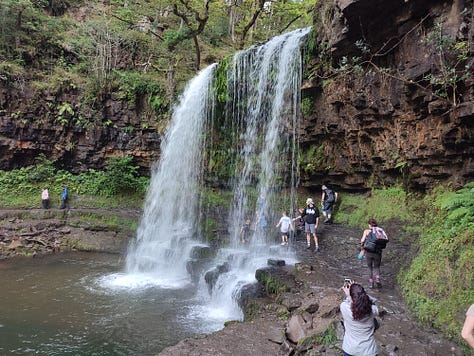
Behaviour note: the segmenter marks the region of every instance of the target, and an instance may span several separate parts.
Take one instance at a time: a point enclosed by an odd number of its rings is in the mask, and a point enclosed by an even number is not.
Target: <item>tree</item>
[[[181,38],[186,39],[193,39],[196,54],[195,65],[196,70],[200,70],[201,52],[198,37],[203,31],[209,18],[209,5],[212,0],[205,0],[203,6],[199,6],[198,2],[192,2],[188,0],[179,0],[173,3],[173,13],[181,19],[186,26],[186,30]]]

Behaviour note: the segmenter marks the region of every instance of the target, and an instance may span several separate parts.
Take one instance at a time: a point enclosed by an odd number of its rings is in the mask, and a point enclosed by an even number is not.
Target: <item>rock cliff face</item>
[[[114,96],[102,98],[99,112],[91,110],[84,110],[79,114],[78,109],[81,104],[76,91],[60,89],[54,92],[34,89],[30,86],[22,86],[16,81],[0,81],[0,169],[10,169],[32,164],[37,156],[42,153],[48,158],[57,161],[60,166],[76,172],[83,172],[90,168],[103,168],[108,156],[133,156],[137,164],[147,169],[158,156],[160,136],[155,127],[147,126],[152,120],[146,110],[146,104],[130,104]]]
[[[348,189],[365,189],[370,184],[387,184],[400,181],[416,189],[425,189],[439,182],[461,184],[472,179],[474,173],[473,152],[474,97],[472,71],[474,47],[472,25],[473,1],[339,0],[333,5],[321,5],[317,12],[315,28],[320,28],[316,35],[312,72],[303,87],[303,102],[311,103],[312,110],[304,115],[300,141],[303,151],[312,146],[320,147],[308,170],[303,165],[312,162],[309,156],[303,163],[302,184],[309,186],[328,183]],[[465,57],[460,60],[462,50]]]
[[[322,2],[315,14],[315,38],[302,95],[304,118],[300,129],[301,165],[301,181],[304,186],[315,187],[323,183],[350,190],[365,190],[370,186],[393,183],[399,181],[415,189],[429,188],[439,182],[459,185],[471,180],[474,174],[473,153],[474,94],[472,72],[474,44],[472,27],[473,1],[453,0],[338,0]],[[130,104],[115,96],[100,98],[99,110],[85,110],[74,88],[64,85],[53,92],[35,89],[23,78],[0,78],[0,169],[9,169],[31,164],[40,152],[57,161],[60,166],[76,172],[103,167],[108,156],[131,155],[145,172],[159,156],[160,133],[145,100]]]

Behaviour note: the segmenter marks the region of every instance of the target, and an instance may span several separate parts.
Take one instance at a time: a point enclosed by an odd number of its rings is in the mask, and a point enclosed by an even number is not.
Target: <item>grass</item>
[[[393,219],[398,219],[408,224],[414,224],[417,218],[413,211],[413,196],[407,193],[400,186],[396,186],[384,189],[373,189],[370,195],[361,195],[363,194],[351,195],[339,194],[339,200],[335,208],[335,218],[337,222],[356,227],[365,227],[369,218],[373,218],[380,222],[387,221]],[[410,200],[410,204],[406,203]]]

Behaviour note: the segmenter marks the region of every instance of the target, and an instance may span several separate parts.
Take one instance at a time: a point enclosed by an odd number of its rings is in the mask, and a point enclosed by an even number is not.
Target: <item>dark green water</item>
[[[84,253],[72,253],[51,256],[39,259],[25,259],[0,263],[0,355],[155,355],[165,347],[174,344],[181,339],[197,333],[207,333],[221,328],[221,321],[207,320],[205,308],[200,308],[194,287],[188,286],[177,289],[164,289],[157,286],[133,288],[115,288],[104,287],[104,279],[122,270],[121,257],[116,255]]]

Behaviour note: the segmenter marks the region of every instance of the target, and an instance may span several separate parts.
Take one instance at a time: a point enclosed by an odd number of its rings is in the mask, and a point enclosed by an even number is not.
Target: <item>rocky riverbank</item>
[[[163,350],[159,355],[210,355],[295,355],[308,354],[341,355],[341,342],[343,331],[340,322],[339,303],[344,299],[340,288],[345,277],[349,277],[367,287],[367,269],[364,261],[357,260],[358,244],[362,231],[335,224],[322,226],[319,232],[321,252],[317,253],[312,250],[307,250],[304,239],[298,239],[288,248],[294,248],[301,262],[293,266],[263,269],[270,274],[271,278],[286,286],[286,291],[274,295],[267,293],[247,306],[248,321],[242,322],[229,322],[223,330],[210,335],[202,335],[182,341],[176,345]],[[410,259],[410,238],[401,236],[402,230],[398,224],[392,223],[385,226],[390,238],[390,242],[383,255],[382,279],[383,285],[381,289],[370,290],[370,294],[376,298],[381,312],[381,326],[376,335],[380,355],[463,355],[462,348],[428,327],[419,325],[410,315],[402,298],[396,282],[396,276],[399,271]],[[338,340],[322,345],[319,337],[330,324],[334,326]]]
[[[37,257],[59,252],[75,250],[114,253],[123,253],[130,238],[134,234],[136,225],[141,211],[118,209],[78,209],[70,210],[52,209],[16,209],[0,210],[0,259],[4,259],[19,256],[30,256]]]

